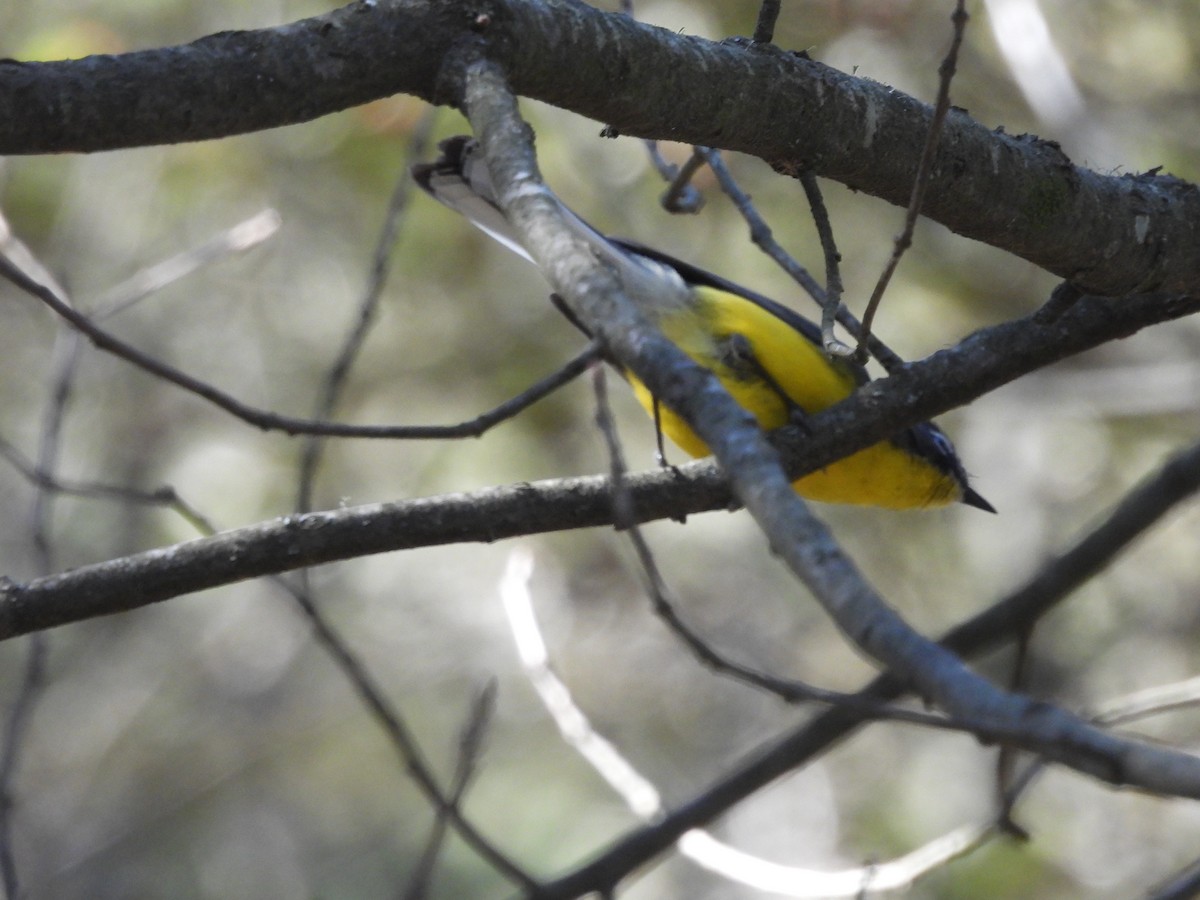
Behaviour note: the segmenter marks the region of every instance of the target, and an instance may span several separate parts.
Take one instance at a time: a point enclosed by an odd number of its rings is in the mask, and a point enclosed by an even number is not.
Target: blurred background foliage
[[[388,744],[279,587],[263,580],[52,632],[47,675],[15,784],[16,846],[29,897],[390,897],[406,880],[432,818]],[[249,402],[285,413],[308,414],[356,312],[387,203],[426,107],[399,96],[301,126],[195,145],[3,161],[0,202],[13,227],[86,308],[123,280],[268,208],[283,223],[273,239],[171,285],[108,323],[126,338]],[[1181,321],[1071,360],[994,393],[943,419],[997,517],[963,509],[910,514],[823,507],[820,511],[871,578],[914,624],[933,634],[987,605],[1103,516],[1120,495],[1195,435],[1200,329]],[[452,771],[458,734],[477,691],[493,679],[499,699],[467,815],[535,874],[560,872],[634,825],[634,819],[559,738],[520,671],[496,593],[512,543],[420,550],[325,567],[312,574],[322,607],[407,718],[443,778]],[[1164,169],[1195,180],[1200,152],[1200,4],[1066,0],[1041,5],[1053,51],[1021,61],[1009,14],[1032,3],[975,3],[952,96],[985,125],[1056,139],[1075,161],[1109,173]],[[533,590],[554,663],[594,721],[675,804],[698,792],[748,751],[809,715],[708,673],[652,615],[626,541],[599,529],[522,541],[536,556]],[[581,340],[551,307],[538,273],[421,196],[404,217],[380,312],[337,415],[352,422],[446,423],[465,419],[505,399],[574,354]],[[721,836],[778,862],[832,869],[888,858],[990,813],[995,754],[963,737],[878,725],[745,804],[715,826]],[[65,416],[58,472],[66,478],[174,488],[223,528],[292,511],[300,443],[256,430],[85,347]],[[995,842],[921,883],[913,894],[928,897],[1130,896],[1187,861],[1200,838],[1200,807],[1114,792],[1070,773],[1049,771],[1016,810],[1032,843]],[[1076,708],[1197,672],[1198,511],[1192,503],[1044,622],[1033,644],[1031,691]],[[646,529],[684,616],[722,652],[774,672],[850,690],[871,674],[767,551],[745,514],[715,513]],[[805,309],[806,300],[746,239],[746,228],[704,172],[697,181],[710,201],[701,215],[669,217],[656,205],[661,188],[638,141],[599,139],[600,123],[526,101],[547,182],[598,227],[645,241]],[[607,469],[585,379],[475,442],[330,443],[315,497],[323,508]],[[905,357],[921,357],[977,328],[1036,309],[1055,281],[1023,262],[924,222],[883,307],[877,330]],[[333,8],[316,2],[51,1],[0,6],[0,54],[25,60],[72,57],[183,42],[213,31],[274,25]],[[788,0],[777,43],[930,101],[949,34],[949,0]],[[0,436],[35,457],[58,368],[59,326],[43,307],[0,287]],[[189,523],[163,509],[60,496],[52,508],[52,568],[59,569],[194,537]],[[901,210],[826,183],[850,305],[860,310],[901,224]],[[729,161],[784,244],[816,272],[822,267],[800,188],[752,158]],[[40,574],[31,528],[35,490],[14,468],[0,464],[0,571],[19,580]],[[751,33],[755,2],[639,2],[640,19],[711,38]],[[629,898],[765,897],[669,858],[628,886]],[[505,884],[453,839],[433,881],[433,897],[503,896]],[[615,378],[611,392],[631,464],[652,466],[653,429]],[[1143,729],[1189,746],[1197,740],[1196,714],[1183,711]],[[27,643],[0,647],[4,704],[15,697]],[[438,137],[466,129],[457,113],[438,112]],[[986,664],[1003,679],[1008,658]]]

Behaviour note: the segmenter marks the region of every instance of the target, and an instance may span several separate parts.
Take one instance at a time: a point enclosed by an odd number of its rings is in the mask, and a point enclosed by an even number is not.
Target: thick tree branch
[[[0,153],[84,152],[211,139],[303,122],[404,90],[431,99],[441,59],[463,29],[470,3],[354,3],[333,12],[275,28],[215,33],[185,45],[46,63],[0,59]]]
[[[89,151],[214,138],[304,121],[399,91],[449,103],[438,77],[443,61],[466,45],[486,41],[489,56],[503,65],[516,91],[610,124],[615,132],[754,153],[789,174],[808,170],[902,206],[907,203],[931,116],[929,106],[878,83],[846,75],[800,55],[680,35],[567,0],[471,0],[455,3],[403,0],[394,3],[358,4],[279,28],[217,34],[177,47],[51,63],[0,62],[0,154]],[[1166,175],[1104,176],[1072,164],[1054,143],[991,131],[956,109],[945,122],[923,213],[962,234],[1007,250],[1099,294],[1114,295],[1153,290],[1193,291],[1200,287],[1200,255],[1195,252],[1200,189]]]
[[[612,523],[609,479],[595,476],[527,483],[478,491],[288,516],[194,540],[78,568],[23,584],[0,578],[0,639],[99,616],[122,612],[174,597],[250,578],[382,552],[461,542],[491,542],[510,537]],[[691,496],[681,504],[695,512],[729,503],[729,493],[714,467],[693,463],[684,470],[655,472],[629,479],[641,515],[657,519],[679,515],[681,493]]]

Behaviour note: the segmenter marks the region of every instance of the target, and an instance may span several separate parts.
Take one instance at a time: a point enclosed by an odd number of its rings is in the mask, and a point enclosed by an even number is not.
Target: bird
[[[820,328],[791,308],[740,285],[636,241],[601,234],[555,197],[571,230],[632,288],[625,291],[662,333],[694,361],[714,373],[731,396],[768,432],[790,424],[806,430],[808,418],[844,399],[870,379],[864,367],[848,359],[828,355],[822,348]],[[968,476],[948,436],[932,422],[922,422],[793,481],[799,496],[821,502],[898,509],[936,508],[959,502],[992,513],[996,509],[969,484]],[[422,190],[519,255],[534,261],[498,203],[487,164],[477,140],[457,135],[440,142],[438,158],[411,166],[412,177]],[[633,373],[620,368],[641,406],[654,418],[660,439],[663,434],[692,458],[711,455],[708,447],[683,418],[658,399]],[[587,335],[588,330],[560,300],[557,307]]]

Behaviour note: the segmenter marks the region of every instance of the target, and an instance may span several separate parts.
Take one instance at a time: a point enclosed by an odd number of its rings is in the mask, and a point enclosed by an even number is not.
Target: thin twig
[[[76,330],[58,330],[55,343],[51,399],[43,425],[39,461],[33,468],[24,462],[15,448],[0,439],[0,451],[41,489],[34,498],[34,542],[46,558],[46,572],[51,571],[45,530],[38,523],[48,522],[49,506],[54,495],[60,493],[128,500],[132,502],[169,506],[194,524],[204,522],[203,517],[168,486],[151,492],[108,485],[65,482],[52,474],[59,438],[81,357],[80,333]],[[116,316],[156,292],[214,262],[255,247],[275,234],[280,224],[279,214],[267,209],[215,235],[198,246],[141,269],[130,278],[104,293],[93,304],[92,321],[101,321]],[[17,269],[27,278],[54,293],[69,307],[74,309],[71,299],[42,265],[21,264],[21,256],[6,248],[3,263]]]
[[[202,533],[215,533],[215,528],[197,508],[182,497],[173,487],[168,485],[148,490],[96,481],[78,481],[57,477],[43,470],[26,457],[10,442],[0,435],[0,455],[27,480],[44,491],[49,493],[162,507],[170,509]]]
[[[1104,701],[1088,716],[1088,720],[1098,725],[1108,727],[1126,724],[1179,710],[1200,707],[1200,676],[1147,688]],[[1043,759],[1033,759],[1017,778],[1009,774],[1002,797],[1002,803],[998,826],[1008,833],[1028,838],[1027,834],[1008,817],[1018,797],[1048,766]]]
[[[518,396],[471,420],[453,425],[411,426],[374,426],[312,421],[304,418],[287,416],[256,408],[209,384],[184,373],[114,336],[69,306],[50,288],[31,279],[5,259],[0,257],[0,275],[46,304],[56,313],[86,335],[98,347],[165,381],[206,400],[239,419],[260,429],[282,431],[290,435],[302,434],[349,438],[395,439],[443,439],[479,436],[493,426],[514,416],[577,376],[600,352],[593,343],[558,371],[546,377]]]
[[[871,333],[871,327],[883,295],[903,255],[911,245],[916,223],[919,217],[931,176],[943,125],[950,107],[950,86],[955,74],[958,54],[969,17],[965,10],[964,0],[957,0],[955,9],[952,15],[953,35],[949,51],[939,67],[939,88],[932,118],[913,186],[902,232],[895,240],[892,253],[868,301],[862,320],[863,329],[860,333],[856,355],[865,361],[867,351],[867,338]]]
[[[551,665],[548,650],[534,612],[529,584],[533,569],[533,555],[527,548],[518,546],[509,556],[499,587],[500,598],[522,668],[532,687],[553,721],[565,743],[579,754],[618,795],[634,815],[643,820],[652,820],[663,812],[661,796],[655,785],[635,768],[619,749],[596,730]],[[596,885],[597,890],[604,890],[610,885]]]
[[[781,0],[762,0],[760,7],[752,40],[757,44],[769,44],[773,41],[775,26],[781,9]]]
[[[17,900],[21,895],[19,871],[15,857],[13,843],[14,784],[29,723],[39,695],[45,683],[49,638],[45,633],[31,635],[27,643],[28,650],[16,695],[8,711],[0,754],[0,877],[7,900]]]
[[[898,857],[838,871],[817,870],[769,862],[716,842],[707,831],[691,830],[678,841],[680,850],[704,868],[768,894],[803,900],[832,900],[836,898],[863,898],[910,889],[922,878],[977,849],[995,833],[993,825],[987,823],[958,827]]]
[[[457,762],[448,797],[452,805],[459,806],[475,773],[487,730],[494,712],[497,689],[495,680],[490,680],[476,696],[460,737]],[[447,832],[448,819],[444,811],[438,810],[427,841],[410,878],[408,888],[400,895],[407,900],[419,900],[427,896],[435,864],[443,846]]]
[[[412,194],[414,182],[409,172],[409,162],[424,156],[436,119],[436,107],[430,107],[419,122],[409,143],[406,162],[400,167],[400,174],[387,205],[383,224],[373,253],[370,272],[353,327],[349,331],[335,360],[327,372],[319,398],[313,407],[312,419],[318,421],[328,421],[334,413],[353,365],[359,354],[377,314],[380,299],[390,270],[400,228]],[[311,509],[314,482],[326,442],[319,435],[310,435],[304,442],[300,458],[296,510],[302,513]]]
[[[74,388],[74,378],[80,358],[81,347],[78,333],[60,326],[56,331],[52,360],[52,388],[43,415],[35,468],[38,477],[34,479],[38,487],[31,512],[31,529],[34,545],[39,557],[39,568],[48,573],[55,568],[51,546],[50,527],[54,494],[41,489],[41,481],[53,482],[58,463],[63,425]]]
[[[705,148],[698,148],[712,169],[722,190],[731,200],[749,226],[751,239],[767,256],[784,270],[821,308],[824,323],[825,311],[833,307],[829,295],[816,279],[775,240],[771,228],[733,177],[719,152]],[[836,271],[837,250],[823,202],[814,179],[802,179],[826,257],[827,272]],[[879,340],[871,336],[869,346],[872,353],[890,371],[901,362],[900,358]],[[836,319],[854,336],[861,334],[861,325],[844,305],[836,304]],[[852,349],[832,335],[831,329],[822,328],[826,352],[850,356]],[[837,289],[841,290],[840,275],[834,283]]]
[[[704,207],[704,195],[690,182],[695,173],[704,162],[695,152],[680,166],[671,163],[662,156],[656,141],[648,140],[644,142],[649,157],[659,175],[668,183],[668,187],[662,196],[660,201],[663,208],[672,213],[696,214]]]
[[[1200,705],[1200,676],[1177,682],[1148,688],[1107,701],[1100,705],[1094,716],[1095,721],[1109,725],[1119,725],[1168,712]]]
[[[168,485],[151,491],[96,482],[76,482],[63,479],[53,473],[59,436],[80,359],[79,331],[59,331],[54,353],[54,379],[50,406],[43,426],[38,463],[29,461],[9,442],[0,437],[0,453],[39,489],[34,507],[35,541],[41,552],[47,553],[43,530],[35,524],[44,521],[47,513],[45,506],[53,495],[65,493],[85,497],[102,498],[170,507],[204,534],[213,530],[204,516]],[[269,208],[221,232],[200,245],[142,269],[92,302],[94,322],[115,316],[158,291],[204,267],[233,254],[244,252],[267,240],[277,231],[281,220],[275,211]],[[75,307],[59,283],[8,230],[6,222],[0,221],[0,234],[5,239],[0,261],[5,271],[17,271],[33,283],[40,284],[69,307]],[[53,568],[46,559],[46,570]]]
[[[834,328],[844,288],[840,273],[841,256],[836,244],[831,222],[817,178],[811,171],[804,171],[798,176],[809,204],[813,221],[823,253],[825,266],[825,296],[821,304],[822,313],[820,324],[823,344],[828,351],[843,355],[847,352],[846,345],[836,339]]]
[[[273,579],[292,596],[313,628],[314,638],[342,672],[370,714],[381,727],[397,751],[409,775],[439,815],[443,815],[461,837],[475,852],[504,877],[524,890],[532,891],[538,886],[533,878],[506,856],[478,831],[462,814],[452,796],[440,788],[429,763],[416,740],[396,709],[387,701],[385,693],[363,663],[340,637],[308,594],[281,578]]]
[[[127,280],[106,291],[89,304],[89,314],[93,321],[100,321],[120,313],[154,293],[206,266],[236,253],[242,253],[271,238],[278,231],[282,219],[274,209],[267,208],[253,216],[221,232],[198,246],[140,270]]]
[[[28,653],[17,690],[8,714],[0,754],[0,877],[7,900],[17,900],[22,891],[13,842],[15,803],[15,783],[28,728],[39,696],[45,684],[49,636],[37,633],[28,640]],[[58,465],[63,424],[70,397],[69,380],[59,376],[43,413],[36,471],[52,475]],[[36,565],[43,576],[55,568],[51,522],[52,494],[40,487],[35,492],[30,525]],[[56,279],[29,248],[12,231],[5,217],[0,214],[0,257],[23,273],[29,272],[62,290]],[[58,369],[71,370],[77,355],[77,336],[60,328],[56,330],[54,357]]]
[[[787,254],[774,238],[772,230],[753,205],[750,197],[740,188],[725,164],[720,151],[709,148],[697,148],[697,152],[702,155],[716,177],[721,188],[730,198],[749,226],[751,240],[792,277],[801,288],[820,304],[824,306],[826,291],[804,266]]]
[[[55,383],[43,415],[34,482],[36,486],[31,516],[31,531],[38,568],[45,574],[54,569],[54,543],[52,531],[52,517],[55,493],[50,487],[59,464],[62,431],[71,395],[72,378],[79,356],[79,336],[60,326],[56,331],[53,357],[55,361]],[[28,654],[19,689],[8,718],[0,767],[0,803],[4,804],[0,818],[0,864],[7,899],[16,900],[21,894],[18,871],[12,846],[13,826],[12,814],[16,807],[11,801],[27,728],[46,680],[46,662],[50,647],[50,637],[43,633],[30,636]]]

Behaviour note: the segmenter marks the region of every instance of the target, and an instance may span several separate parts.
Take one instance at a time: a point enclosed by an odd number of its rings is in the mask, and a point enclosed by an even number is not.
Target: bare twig
[[[442,439],[478,436],[495,425],[512,417],[575,377],[599,354],[597,348],[590,346],[556,372],[538,382],[520,395],[469,421],[453,425],[413,426],[361,426],[312,420],[282,415],[256,408],[155,358],[109,333],[75,310],[50,288],[33,280],[10,264],[7,259],[0,258],[0,275],[42,301],[56,313],[86,335],[97,347],[123,359],[146,372],[202,398],[239,419],[263,430],[279,430],[291,435],[302,434],[349,438],[399,439]]]
[[[221,232],[202,244],[138,271],[135,275],[105,292],[89,304],[90,316],[94,321],[101,321],[121,312],[143,299],[205,266],[236,253],[242,253],[269,239],[277,232],[282,220],[274,209],[268,208],[232,227]]]
[[[769,44],[773,40],[775,26],[781,9],[781,0],[762,0],[760,7],[752,40],[757,44]]]
[[[840,257],[821,195],[814,176],[808,174],[801,177],[825,255],[826,273],[831,290],[827,292],[808,271],[775,240],[771,228],[755,207],[750,197],[742,190],[717,151],[700,148],[713,171],[723,192],[727,194],[749,226],[751,239],[769,258],[783,269],[822,308],[822,333],[826,352],[849,356],[853,350],[835,337],[828,319],[832,308],[836,320],[855,336],[861,334],[861,324],[843,304],[834,302],[832,294],[840,295],[842,289],[838,264]],[[881,341],[872,336],[868,345],[873,355],[890,371],[899,365],[901,359]]]
[[[1200,676],[1151,687],[1106,700],[1087,715],[1090,722],[1107,727],[1126,724],[1175,711],[1200,706]],[[1002,796],[998,827],[1025,839],[1029,836],[1008,817],[1020,794],[1048,767],[1043,759],[1033,759],[1017,777],[1008,772]],[[1011,768],[1015,769],[1015,754],[1013,754]]]
[[[281,580],[277,580],[298,604],[313,628],[314,636],[355,690],[363,704],[391,741],[411,778],[438,814],[445,817],[464,841],[499,873],[523,890],[531,891],[537,886],[534,880],[483,836],[461,813],[454,798],[440,788],[427,759],[399,713],[388,703],[385,693],[362,662],[342,640],[308,594]]]
[[[0,848],[0,870],[8,900],[17,900],[21,893],[18,868],[12,846],[15,781],[28,725],[45,682],[50,640],[47,634],[30,635],[28,654],[18,692],[9,714],[0,763]],[[63,426],[70,398],[71,377],[78,357],[78,336],[60,327],[55,336],[56,383],[43,414],[38,453],[36,489],[31,515],[31,530],[38,568],[44,574],[54,570],[54,544],[51,520],[55,493],[48,488],[58,467]]]
[[[51,401],[43,427],[39,461],[35,467],[22,466],[14,447],[0,450],[42,489],[35,498],[34,522],[48,521],[48,506],[56,493],[117,499],[123,497],[131,502],[170,506],[204,532],[204,518],[169,487],[150,492],[107,485],[66,482],[52,475],[63,418],[74,387],[74,381],[81,358],[79,331],[59,330],[55,342]],[[89,318],[100,321],[117,315],[162,289],[204,267],[236,253],[245,252],[273,236],[281,221],[275,210],[267,209],[215,235],[198,246],[141,269],[130,278],[107,291],[91,304],[95,310]],[[3,262],[20,269],[23,275],[57,295],[70,309],[75,307],[64,290],[44,267],[24,265],[10,251]],[[34,526],[35,543],[43,541],[44,531],[40,526]],[[47,564],[46,572],[54,568]]]
[[[123,486],[66,480],[54,474],[58,442],[80,357],[78,331],[60,331],[55,342],[54,385],[43,428],[37,464],[24,457],[14,445],[0,437],[0,454],[38,488],[34,512],[34,538],[45,558],[45,571],[51,571],[44,527],[48,514],[47,504],[56,493],[170,507],[203,534],[215,531],[202,514],[167,485],[150,491]],[[105,292],[94,303],[93,321],[107,319],[203,267],[235,253],[243,252],[270,238],[279,228],[279,215],[268,208],[191,249],[137,271],[130,279]],[[0,270],[17,272],[54,295],[65,305],[73,308],[70,298],[50,273],[8,231],[6,223],[0,220],[0,234],[4,239]]]
[[[200,532],[208,535],[216,530],[202,513],[169,485],[149,490],[102,482],[71,480],[53,476],[27,458],[9,441],[0,436],[0,455],[26,479],[47,493],[165,507],[176,513]]]
[[[354,324],[345,338],[342,346],[323,383],[320,396],[313,408],[312,420],[329,421],[333,415],[351,369],[358,356],[376,316],[380,298],[388,276],[402,221],[412,194],[414,182],[409,172],[409,162],[424,156],[436,118],[435,107],[425,113],[410,139],[406,162],[400,168],[401,173],[388,202],[383,223],[372,257],[371,269]],[[301,450],[296,509],[301,512],[311,510],[314,482],[325,444],[320,435],[309,435]]]
[[[56,478],[54,474],[58,464],[63,424],[73,391],[74,377],[80,356],[80,345],[78,334],[61,326],[55,333],[52,369],[53,386],[42,419],[34,481],[38,488],[31,513],[31,531],[41,570],[47,573],[55,568],[51,544],[50,525],[55,492],[43,489]]]
[[[867,353],[867,339],[871,333],[871,327],[883,295],[903,255],[911,245],[916,223],[919,217],[931,176],[943,125],[950,107],[950,86],[956,70],[957,58],[968,19],[963,0],[957,0],[955,9],[952,15],[953,35],[950,48],[939,68],[939,89],[925,144],[919,163],[901,234],[895,239],[893,251],[869,299],[863,316],[856,354],[865,361]]]
[[[825,305],[826,291],[804,266],[787,254],[774,238],[771,228],[753,206],[751,199],[737,184],[725,163],[719,151],[708,148],[696,148],[698,152],[713,171],[722,189],[730,198],[749,226],[751,240],[796,281],[798,285],[821,305]]]
[[[17,900],[21,895],[20,877],[13,846],[13,813],[17,807],[14,798],[14,785],[28,726],[38,697],[45,682],[49,637],[44,634],[35,634],[29,638],[26,659],[16,694],[6,717],[3,743],[0,747],[0,878],[7,900]]]
[[[627,760],[614,745],[595,730],[587,717],[574,701],[568,689],[551,667],[547,648],[533,610],[528,581],[533,573],[533,556],[526,548],[518,547],[511,553],[499,586],[500,597],[521,664],[529,681],[567,744],[584,758],[622,799],[633,813],[644,820],[651,820],[662,812],[661,798],[656,787]]]
[[[816,176],[810,171],[800,172],[799,179],[809,204],[813,220],[823,252],[825,267],[825,297],[820,303],[822,312],[820,325],[823,343],[827,351],[843,357],[850,351],[834,334],[834,326],[842,303],[841,299],[844,288],[840,273],[841,256],[837,246],[827,208]]]
[[[704,206],[704,198],[702,193],[690,183],[696,172],[705,163],[701,155],[694,151],[681,166],[676,166],[666,161],[658,150],[656,142],[646,141],[648,150],[660,174],[669,184],[661,199],[661,204],[668,212],[694,214],[699,212]]]
[[[452,806],[459,806],[475,773],[486,733],[494,711],[497,685],[494,680],[488,682],[475,698],[459,741],[458,759],[447,798]],[[448,819],[444,810],[438,810],[424,849],[409,880],[408,888],[400,895],[407,900],[419,900],[427,896],[436,860],[442,849],[447,831]]]
[[[22,891],[19,870],[13,846],[15,802],[15,783],[29,723],[45,681],[49,639],[48,635],[36,634],[28,642],[28,652],[17,690],[8,714],[0,754],[0,878],[7,900],[17,900]],[[68,384],[60,378],[43,414],[37,472],[53,473],[58,463],[62,424],[69,399]],[[52,500],[50,493],[38,487],[31,513],[31,529],[37,566],[43,575],[54,569],[50,516]],[[24,273],[31,273],[62,290],[54,277],[29,248],[12,231],[5,217],[0,214],[0,258]],[[60,328],[56,334],[55,358],[70,366],[76,354],[74,335],[68,336]]]
[[[1094,717],[1095,721],[1109,725],[1123,724],[1175,710],[1194,707],[1200,704],[1200,676],[1149,688],[1104,702],[1096,711]]]
[[[958,827],[899,857],[840,871],[824,871],[772,863],[715,841],[708,832],[697,829],[688,832],[679,841],[680,850],[704,868],[761,891],[785,897],[818,900],[825,898],[863,898],[879,894],[906,890],[934,871],[978,848],[995,832],[992,826],[985,824]]]

